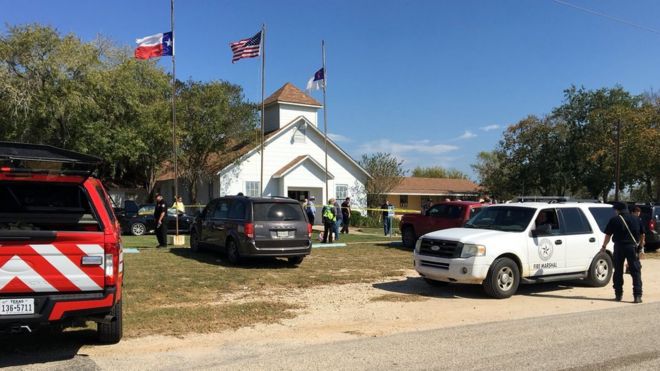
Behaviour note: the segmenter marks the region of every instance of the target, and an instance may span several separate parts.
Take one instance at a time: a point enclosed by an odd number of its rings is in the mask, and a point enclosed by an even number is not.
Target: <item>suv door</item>
[[[586,217],[580,208],[576,207],[564,208],[559,209],[560,222],[562,233],[565,237],[566,241],[566,263],[568,272],[575,272],[584,271],[588,269],[594,256],[597,254],[600,248],[595,233],[592,229]]]
[[[200,215],[200,229],[199,234],[200,242],[209,244],[213,243],[212,236],[212,219],[218,200],[211,200],[207,205]]]
[[[211,241],[210,243],[214,244],[219,247],[224,247],[225,240],[227,235],[226,230],[226,224],[231,200],[227,199],[219,199],[213,213],[210,223],[210,227],[209,234]]]
[[[528,260],[530,276],[542,276],[563,273],[566,271],[566,239],[561,233],[557,212],[555,208],[540,209],[531,225],[531,231],[528,242]],[[541,223],[541,213],[545,216],[547,223]]]

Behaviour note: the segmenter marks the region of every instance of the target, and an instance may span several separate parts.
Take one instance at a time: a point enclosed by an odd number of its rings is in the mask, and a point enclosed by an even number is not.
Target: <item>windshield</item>
[[[484,209],[468,221],[465,225],[466,228],[471,228],[490,229],[503,231],[520,232],[525,230],[529,224],[536,210],[537,209],[524,207],[489,207]]]

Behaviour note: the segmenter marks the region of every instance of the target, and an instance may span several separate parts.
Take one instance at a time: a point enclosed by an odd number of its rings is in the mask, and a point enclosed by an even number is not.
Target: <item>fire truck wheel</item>
[[[122,300],[119,300],[114,306],[110,314],[115,318],[109,323],[98,323],[97,326],[98,339],[100,343],[107,344],[116,344],[121,340],[123,332],[122,307]]]

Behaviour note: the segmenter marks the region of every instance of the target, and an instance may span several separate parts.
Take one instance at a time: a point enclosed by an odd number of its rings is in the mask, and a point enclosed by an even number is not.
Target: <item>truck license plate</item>
[[[287,231],[277,231],[277,236],[281,238],[283,237],[287,237],[289,236],[289,232]]]
[[[30,314],[34,314],[34,299],[30,298],[31,299],[0,299],[0,315],[13,315]]]

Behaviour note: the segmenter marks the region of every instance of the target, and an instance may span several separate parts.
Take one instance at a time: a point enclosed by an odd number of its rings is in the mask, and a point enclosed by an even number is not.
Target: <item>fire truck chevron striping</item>
[[[5,245],[0,247],[3,251],[4,259],[0,257],[0,293],[25,292],[25,287],[34,292],[64,292],[97,291],[102,290],[104,279],[104,251],[102,246],[89,244],[78,245],[70,244],[55,245],[51,244],[34,244],[17,246]],[[97,257],[93,265],[82,265],[83,257]]]

